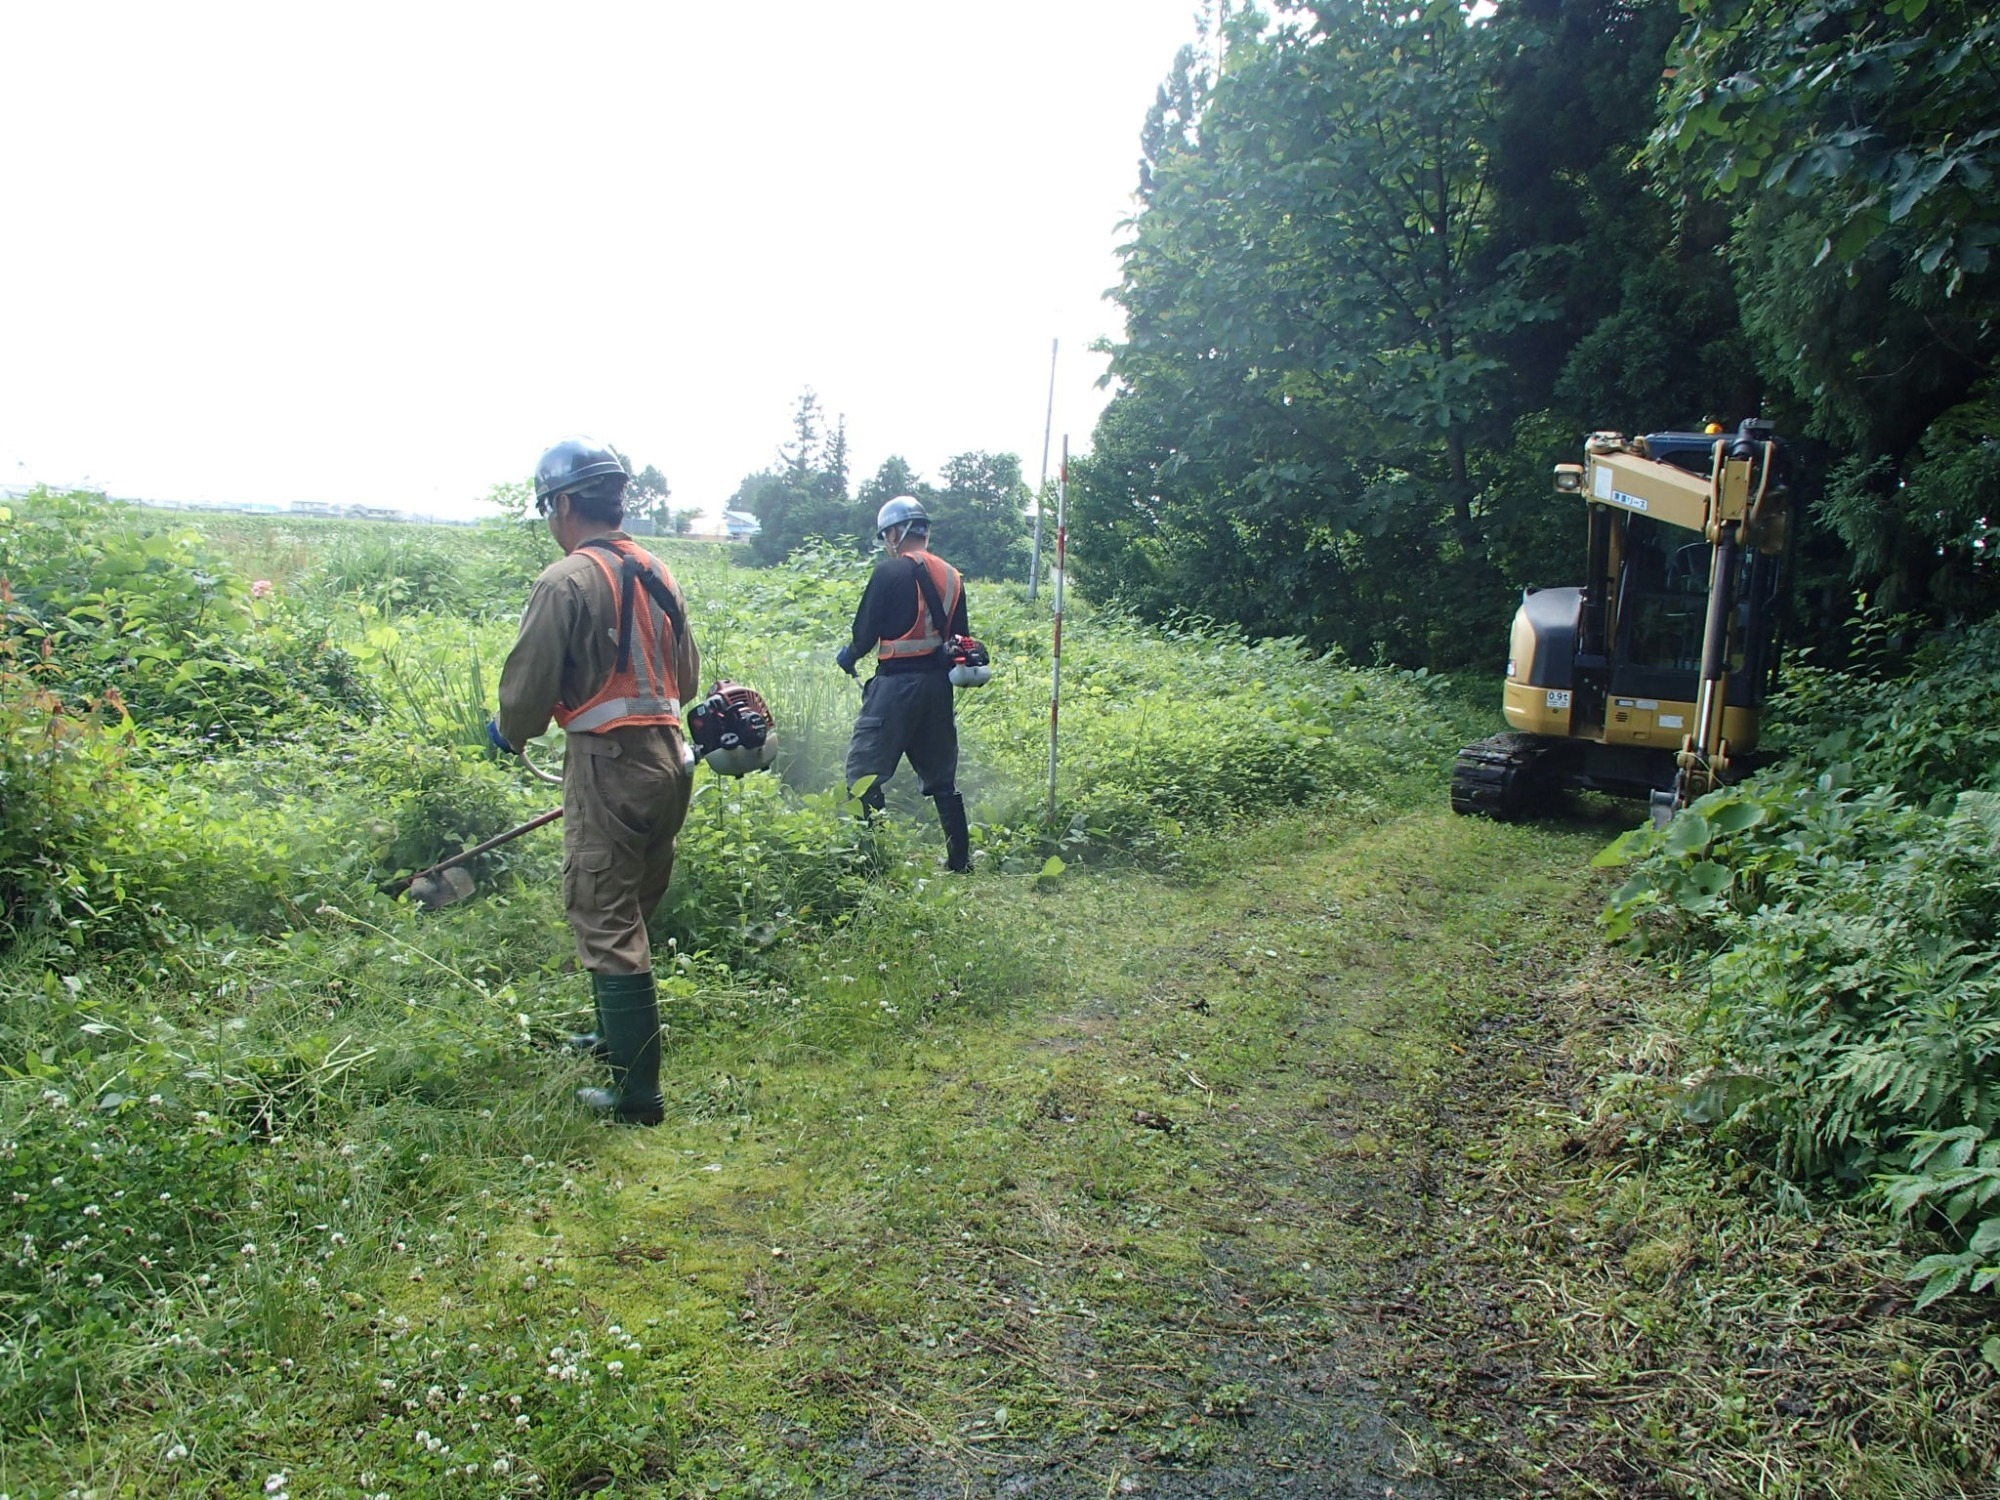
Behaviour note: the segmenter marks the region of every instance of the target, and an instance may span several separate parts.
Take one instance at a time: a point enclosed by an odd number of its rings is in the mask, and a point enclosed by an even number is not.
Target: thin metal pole
[[[1058,509],[1056,539],[1056,567],[1054,573],[1053,600],[1052,673],[1047,825],[1053,827],[1056,816],[1060,691],[1060,673],[1064,600],[1066,581],[1066,514],[1068,451],[1068,437],[1064,436],[1058,490]]]
[[[1033,544],[1028,596],[1032,602],[1038,597],[1038,588],[1041,571],[1043,498],[1046,487],[1055,385],[1056,363],[1059,340],[1052,339],[1050,380],[1040,474],[1036,496],[1036,511],[1033,532]]]

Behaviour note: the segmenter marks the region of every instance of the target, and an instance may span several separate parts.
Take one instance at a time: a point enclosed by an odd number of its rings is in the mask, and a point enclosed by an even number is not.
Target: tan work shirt
[[[519,636],[504,665],[499,688],[499,729],[509,743],[519,747],[548,729],[556,703],[584,704],[608,681],[617,659],[618,598],[595,561],[578,551],[552,564],[537,577],[522,618]],[[691,629],[675,643],[674,673],[677,695],[689,708],[699,697],[700,661]],[[647,725],[609,731],[610,738],[655,736],[659,730]],[[613,531],[608,539],[627,540],[623,531]]]

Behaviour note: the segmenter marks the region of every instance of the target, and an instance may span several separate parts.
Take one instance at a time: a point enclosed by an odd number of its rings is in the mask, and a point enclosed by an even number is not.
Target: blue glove
[[[856,668],[857,656],[851,642],[841,648],[836,656],[836,661],[839,667],[849,676],[857,676]]]
[[[503,754],[510,755],[517,753],[515,749],[502,735],[498,727],[497,718],[490,718],[487,727],[487,738],[492,747]]]

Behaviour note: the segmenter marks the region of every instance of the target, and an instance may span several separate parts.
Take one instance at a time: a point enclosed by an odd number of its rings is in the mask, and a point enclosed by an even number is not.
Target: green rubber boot
[[[664,1117],[664,1100],[659,1086],[661,1059],[661,1027],[654,976],[650,972],[633,975],[592,975],[601,1028],[612,1072],[613,1088],[580,1088],[577,1095],[580,1102],[623,1123],[657,1125]]]

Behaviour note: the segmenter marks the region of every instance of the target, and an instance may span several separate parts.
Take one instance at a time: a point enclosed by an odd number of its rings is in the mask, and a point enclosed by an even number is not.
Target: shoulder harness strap
[[[933,629],[941,641],[948,642],[951,635],[949,618],[944,611],[939,591],[927,567],[919,560],[912,558],[911,562],[916,574],[919,589],[929,610]]]
[[[580,547],[596,548],[613,554],[621,563],[622,585],[620,589],[617,669],[622,672],[630,668],[632,626],[635,604],[634,584],[641,586],[666,616],[678,641],[686,638],[685,614],[673,592],[653,568],[640,558],[624,551],[608,538],[596,537],[581,543]]]

